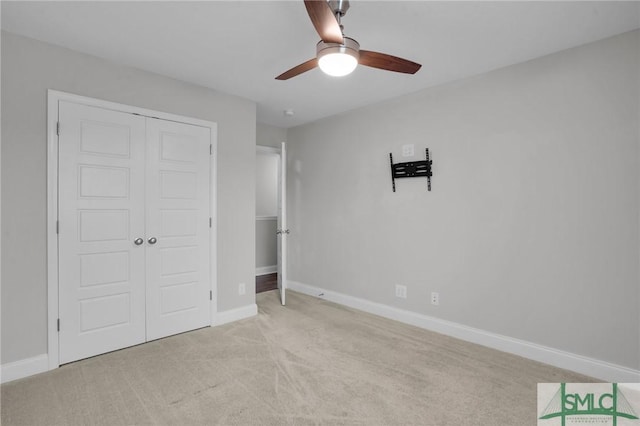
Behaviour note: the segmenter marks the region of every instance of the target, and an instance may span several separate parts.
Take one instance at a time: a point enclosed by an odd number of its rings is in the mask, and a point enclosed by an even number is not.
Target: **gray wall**
[[[639,330],[639,164],[640,32],[636,31],[422,92],[293,129],[288,132],[289,149],[290,279],[308,284],[636,369],[640,368]],[[402,144],[414,143],[420,160],[426,147],[431,148],[434,161],[433,192],[427,192],[425,179],[397,180],[397,193],[391,192],[389,152],[400,162]],[[407,300],[394,298],[394,284],[407,285]],[[430,305],[430,292],[440,292],[440,306]]]
[[[277,238],[276,234],[277,226],[277,220],[256,220],[256,268],[272,266],[277,265]]]
[[[256,157],[256,216],[262,216],[273,217],[278,215],[278,172],[279,156],[275,154],[257,152]]]
[[[257,145],[274,147],[279,149],[281,146],[281,142],[286,142],[287,129],[280,128],[262,123],[256,123],[256,141]]]
[[[252,102],[194,85],[108,62],[94,57],[4,32],[2,36],[2,218],[2,364],[46,353],[47,349],[46,204],[46,121],[47,89],[54,89],[116,102],[218,122],[218,273],[218,310],[222,311],[255,303],[255,293],[238,296],[238,283],[243,282],[251,287],[254,281],[255,261],[254,247],[255,241],[255,183],[256,105]]]

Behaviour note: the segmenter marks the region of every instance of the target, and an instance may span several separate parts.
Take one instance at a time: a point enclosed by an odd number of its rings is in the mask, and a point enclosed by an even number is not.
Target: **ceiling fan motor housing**
[[[335,43],[328,43],[323,41],[319,41],[316,46],[317,58],[319,61],[325,55],[338,53],[352,55],[357,61],[359,58],[359,53],[360,47],[359,43],[355,40],[345,36],[343,44]]]

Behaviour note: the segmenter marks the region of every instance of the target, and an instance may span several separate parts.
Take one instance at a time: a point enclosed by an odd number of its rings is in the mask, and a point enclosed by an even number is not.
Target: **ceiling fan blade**
[[[343,37],[341,28],[334,14],[326,0],[304,0],[305,5],[309,16],[322,41],[326,42],[343,44]]]
[[[416,63],[405,59],[386,54],[371,51],[361,50],[359,52],[359,64],[375,68],[391,71],[410,74],[414,74],[421,68],[421,64]]]
[[[287,80],[298,75],[317,67],[318,63],[317,58],[312,59],[307,61],[301,64],[296,66],[276,77],[277,80]]]

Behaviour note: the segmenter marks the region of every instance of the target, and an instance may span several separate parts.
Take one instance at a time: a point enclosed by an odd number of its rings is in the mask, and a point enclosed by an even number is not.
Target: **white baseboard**
[[[272,266],[256,267],[256,270],[255,275],[257,276],[269,274],[278,272],[277,271],[277,265],[270,265]]]
[[[560,350],[478,329],[453,322],[440,319],[351,296],[289,280],[287,284],[289,289],[312,296],[319,297],[330,301],[380,316],[436,332],[502,351],[596,378],[607,382],[622,383],[633,383],[640,382],[640,371]]]
[[[257,305],[254,303],[246,306],[225,311],[219,312],[217,314],[217,320],[213,326],[217,326],[240,320],[251,317],[257,315]]]
[[[0,382],[4,383],[47,371],[49,370],[48,359],[48,354],[42,354],[37,356],[9,363],[0,366]]]

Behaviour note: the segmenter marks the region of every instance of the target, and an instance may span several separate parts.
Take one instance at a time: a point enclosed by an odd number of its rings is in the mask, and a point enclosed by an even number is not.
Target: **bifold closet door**
[[[147,341],[210,325],[210,129],[186,124],[149,118],[147,122],[146,220],[147,238],[146,244],[147,270],[146,298],[147,302]]]
[[[129,114],[65,102],[59,102],[59,237],[59,360],[61,364],[145,342],[145,246],[134,243],[137,238],[144,238],[145,218],[145,118]]]

